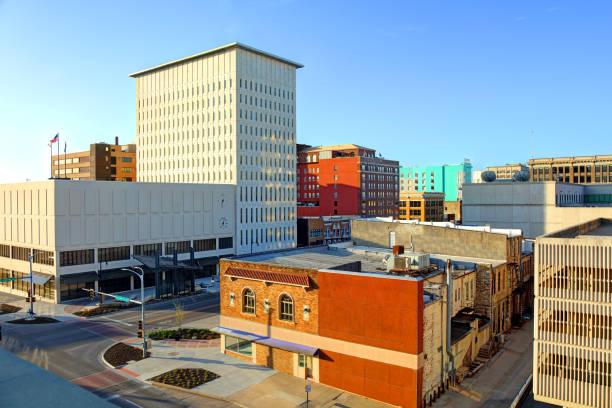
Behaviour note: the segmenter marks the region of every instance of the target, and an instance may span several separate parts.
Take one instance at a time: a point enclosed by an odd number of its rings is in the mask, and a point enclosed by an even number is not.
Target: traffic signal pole
[[[140,273],[137,272],[132,269],[126,268],[122,268],[122,270],[128,271],[136,275],[140,278],[141,288],[141,316],[142,326],[143,348],[143,358],[147,358],[147,349],[145,329],[145,318],[144,309],[145,305],[144,292],[144,272],[142,268],[135,266],[134,269],[139,269]]]

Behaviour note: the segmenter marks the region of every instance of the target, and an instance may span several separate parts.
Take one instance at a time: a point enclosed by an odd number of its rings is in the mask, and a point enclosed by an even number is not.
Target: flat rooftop
[[[354,265],[360,262],[361,269],[358,273],[378,274],[388,276],[383,260],[388,256],[392,255],[392,249],[361,246],[356,246],[349,242],[324,246],[297,249],[233,257],[234,260],[277,265],[299,268],[319,270],[324,269],[351,272],[356,272]],[[447,260],[451,258],[455,271],[455,275],[467,273],[474,271],[477,264],[491,264],[495,267],[504,264],[506,260],[498,260],[464,257],[441,254],[430,254],[430,264],[438,266],[438,270],[424,275],[425,278],[435,275],[443,271]],[[414,279],[414,276],[398,276],[402,278]]]
[[[297,68],[303,68],[302,64],[292,61],[258,49],[249,46],[238,42],[234,42],[216,48],[199,53],[183,58],[172,61],[133,73],[128,76],[132,77],[136,77],[155,71],[163,69],[195,59],[220,53],[236,48],[251,52],[252,53],[260,55]]]
[[[608,239],[612,238],[612,219],[599,218],[591,221],[568,228],[548,234],[542,236],[541,238],[570,238],[585,239],[604,238]]]
[[[591,231],[578,235],[577,238],[590,237],[612,237],[612,221],[609,223],[605,223],[598,226],[598,227]]]

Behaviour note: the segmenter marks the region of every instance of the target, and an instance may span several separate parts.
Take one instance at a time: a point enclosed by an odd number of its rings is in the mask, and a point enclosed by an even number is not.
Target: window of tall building
[[[60,266],[80,265],[85,264],[90,264],[94,263],[94,249],[84,249],[86,250],[64,251],[60,252]]]
[[[119,247],[98,248],[98,262],[104,262],[120,260],[130,260],[130,246],[123,246]]]
[[[133,249],[134,255],[154,256],[156,251],[159,256],[163,255],[162,254],[162,243],[154,243],[150,244],[134,245]]]

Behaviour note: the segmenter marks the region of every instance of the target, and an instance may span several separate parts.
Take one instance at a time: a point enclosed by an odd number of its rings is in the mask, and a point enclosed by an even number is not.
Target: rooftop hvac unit
[[[404,254],[394,255],[390,255],[385,259],[386,269],[387,271],[396,270],[415,271],[424,269],[430,266],[430,255],[427,253],[421,253],[409,252]]]

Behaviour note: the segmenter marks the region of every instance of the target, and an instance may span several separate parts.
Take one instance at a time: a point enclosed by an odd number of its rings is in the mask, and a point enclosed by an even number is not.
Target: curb
[[[218,396],[188,389],[153,381],[148,380],[144,381],[150,384],[161,388],[165,388],[173,390],[187,393],[199,396],[201,396],[229,403],[241,408],[249,408],[239,403],[219,396]]]
[[[522,401],[527,391],[531,389],[532,383],[532,375],[529,375],[529,376],[517,395],[513,401],[510,407],[511,408],[516,408]]]

